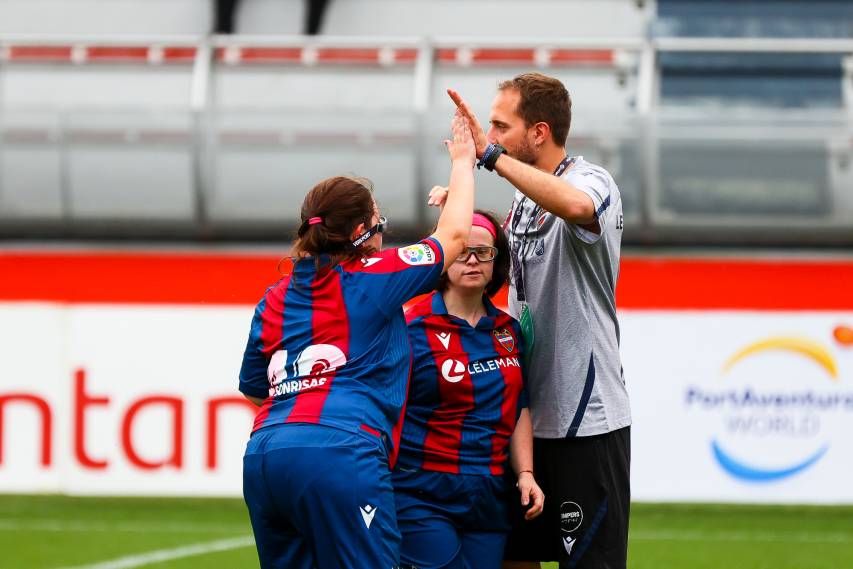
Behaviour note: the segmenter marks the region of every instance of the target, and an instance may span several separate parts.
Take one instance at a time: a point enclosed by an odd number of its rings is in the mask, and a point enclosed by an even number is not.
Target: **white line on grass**
[[[145,553],[118,558],[111,560],[83,566],[68,567],[62,569],[130,569],[165,561],[246,547],[254,544],[254,540],[250,535],[237,538],[233,538],[189,545],[171,549],[156,550]]]
[[[641,541],[699,541],[732,542],[813,543],[853,543],[853,534],[842,533],[770,532],[727,532],[691,530],[683,531],[661,530],[663,531],[629,531],[629,539]]]
[[[165,522],[154,520],[147,522],[67,521],[51,520],[0,519],[0,531],[19,531],[70,532],[118,532],[141,533],[205,533],[209,532],[234,534],[243,532],[248,529],[248,523],[244,525],[230,524],[188,523]]]

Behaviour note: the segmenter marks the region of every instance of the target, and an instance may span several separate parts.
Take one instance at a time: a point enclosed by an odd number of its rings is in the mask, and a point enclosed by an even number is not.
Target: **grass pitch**
[[[153,569],[249,568],[258,566],[247,515],[241,499],[82,498],[58,496],[0,496],[0,569],[128,569],[140,566]],[[632,511],[629,566],[634,569],[853,569],[853,507],[756,506],[635,504]],[[556,569],[556,564],[546,564],[546,569]]]

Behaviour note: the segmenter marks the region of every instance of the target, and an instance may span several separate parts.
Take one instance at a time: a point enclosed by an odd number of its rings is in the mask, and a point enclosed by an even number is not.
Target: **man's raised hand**
[[[476,152],[476,157],[481,158],[488,144],[488,141],[484,130],[475,115],[466,102],[459,93],[452,89],[447,89],[448,94],[456,106],[458,111],[467,119],[474,141]]]

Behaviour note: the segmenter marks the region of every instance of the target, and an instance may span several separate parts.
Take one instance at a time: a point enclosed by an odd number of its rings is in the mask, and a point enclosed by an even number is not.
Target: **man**
[[[565,145],[571,121],[571,100],[562,82],[538,73],[527,73],[500,84],[491,109],[488,135],[462,97],[451,89],[450,96],[470,122],[480,166],[496,172],[518,189],[505,225],[513,252],[513,277],[509,294],[510,311],[520,320],[529,345],[528,384],[534,432],[534,471],[546,497],[543,515],[529,523],[517,522],[506,549],[507,568],[539,567],[535,562],[560,560],[560,567],[619,568],[626,567],[629,508],[630,409],[619,357],[619,332],[614,299],[619,267],[623,215],[619,190],[607,171],[579,157],[566,157]]]

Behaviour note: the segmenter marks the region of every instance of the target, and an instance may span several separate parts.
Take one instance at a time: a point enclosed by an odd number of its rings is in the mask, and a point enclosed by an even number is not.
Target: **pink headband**
[[[319,224],[323,222],[323,221],[322,217],[313,217],[308,220],[308,224],[311,225]]]
[[[485,216],[479,213],[473,213],[472,226],[476,226],[481,227],[487,230],[491,235],[493,239],[496,239],[496,230],[493,223]]]

